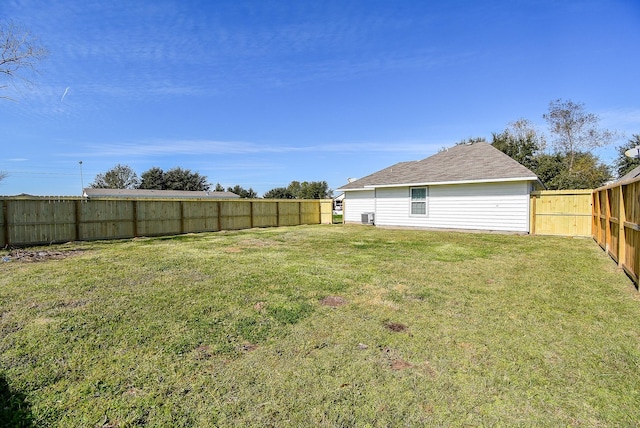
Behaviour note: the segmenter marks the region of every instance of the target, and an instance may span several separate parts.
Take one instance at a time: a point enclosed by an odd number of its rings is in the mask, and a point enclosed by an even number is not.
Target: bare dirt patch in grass
[[[247,352],[251,352],[255,350],[259,347],[257,344],[248,343],[239,347],[239,350],[242,351]]]
[[[213,356],[213,352],[210,346],[206,345],[200,345],[194,349],[194,356],[196,360],[202,360],[211,358]]]
[[[62,251],[46,250],[32,251],[19,249],[15,249],[10,251],[8,255],[3,257],[2,260],[6,262],[12,261],[33,262],[37,262],[51,260],[61,260],[71,256],[78,255],[84,251],[83,249],[63,250]]]
[[[401,323],[391,322],[387,322],[386,324],[385,322],[385,327],[389,330],[395,332],[403,332],[408,330],[408,326],[405,325]]]
[[[60,302],[54,305],[54,308],[64,308],[62,309],[69,308],[78,308],[86,306],[90,302],[87,300],[83,300],[74,299],[66,301]]]
[[[402,358],[396,350],[389,348],[382,348],[382,354],[387,366],[391,368],[392,370],[397,371],[409,369],[415,367],[410,363]]]
[[[413,365],[406,361],[402,359],[396,359],[391,362],[391,369],[396,371],[408,369],[413,367]]]
[[[347,302],[343,297],[337,296],[327,296],[320,301],[320,304],[324,306],[328,306],[333,308],[342,306],[346,304]]]

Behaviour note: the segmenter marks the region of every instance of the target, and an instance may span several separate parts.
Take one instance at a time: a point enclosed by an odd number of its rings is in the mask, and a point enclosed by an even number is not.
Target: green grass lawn
[[[68,252],[65,258],[31,262],[15,257],[0,266],[0,426],[120,427],[139,426],[361,426],[631,426],[640,422],[640,297],[629,280],[592,240],[508,235],[395,230],[353,225],[335,225],[253,230],[122,241],[70,244],[36,250]]]

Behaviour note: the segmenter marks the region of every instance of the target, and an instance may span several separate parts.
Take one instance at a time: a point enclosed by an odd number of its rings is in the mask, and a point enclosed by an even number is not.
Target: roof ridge
[[[538,180],[536,174],[512,158],[486,142],[475,142],[471,144],[458,144],[450,148],[447,148],[419,161],[400,162],[341,187],[339,190],[346,190],[380,186],[396,185],[400,186],[421,183],[448,183],[478,181],[502,181],[511,179]]]

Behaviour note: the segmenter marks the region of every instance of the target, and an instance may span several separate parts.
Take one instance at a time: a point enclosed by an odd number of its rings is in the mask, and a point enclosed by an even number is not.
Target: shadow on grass
[[[0,376],[0,426],[5,427],[12,427],[21,428],[34,427],[33,417],[24,395],[16,391],[12,391],[4,377]]]

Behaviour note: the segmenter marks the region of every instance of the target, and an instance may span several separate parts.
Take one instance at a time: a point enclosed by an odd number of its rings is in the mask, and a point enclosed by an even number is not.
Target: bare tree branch
[[[554,138],[552,142],[555,148],[560,152],[567,155],[569,162],[569,171],[572,171],[576,154],[582,150],[603,146],[609,144],[616,136],[615,132],[605,129],[599,127],[599,117],[595,114],[586,112],[583,103],[575,103],[570,100],[565,101],[558,99],[549,103],[549,113],[544,114],[543,117],[547,122],[551,133]]]
[[[27,85],[31,84],[28,74],[36,72],[36,64],[48,55],[47,51],[29,31],[15,24],[11,21],[7,22],[0,22],[0,80],[6,81],[0,83],[0,91],[5,91],[8,87],[8,83],[14,83],[17,78]],[[0,98],[12,100],[11,98],[5,95],[0,95]]]

